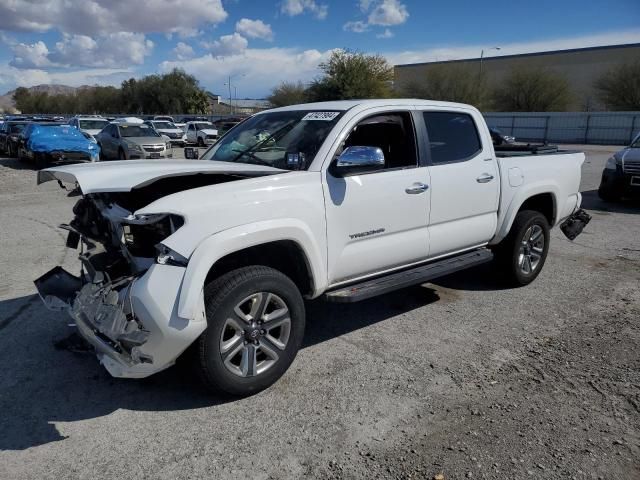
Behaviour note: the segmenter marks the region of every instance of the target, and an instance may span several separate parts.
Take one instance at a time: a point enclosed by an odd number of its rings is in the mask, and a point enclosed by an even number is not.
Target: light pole
[[[228,87],[229,99],[229,107],[234,109],[233,110],[233,114],[235,114],[235,106],[233,105],[231,92],[232,84],[231,82],[232,78],[241,77],[243,77],[247,74],[240,74],[238,75],[229,75],[228,77],[228,81],[224,85]],[[237,87],[233,86],[234,89],[236,89],[236,100],[237,98]]]
[[[479,65],[479,69],[480,77],[482,74],[482,69],[484,53],[485,50],[483,49],[482,48],[481,53]],[[492,47],[486,50],[498,50],[498,51],[502,48],[498,47]]]

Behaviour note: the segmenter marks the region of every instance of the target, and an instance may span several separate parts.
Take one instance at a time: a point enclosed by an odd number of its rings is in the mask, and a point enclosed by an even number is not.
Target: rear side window
[[[431,161],[436,164],[465,161],[476,155],[481,149],[481,144],[476,126],[471,116],[463,113],[445,112],[423,112],[430,145]]]

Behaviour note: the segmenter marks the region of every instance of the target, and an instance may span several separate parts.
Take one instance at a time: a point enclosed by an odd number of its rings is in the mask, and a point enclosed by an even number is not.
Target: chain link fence
[[[640,132],[640,112],[554,112],[532,113],[494,113],[483,113],[489,126],[498,129],[504,134],[514,136],[517,141],[542,143],[546,142],[553,143],[618,145],[628,145]]]

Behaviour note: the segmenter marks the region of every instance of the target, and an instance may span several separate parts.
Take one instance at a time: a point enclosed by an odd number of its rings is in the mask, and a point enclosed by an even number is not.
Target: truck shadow
[[[0,301],[0,361],[3,365],[0,385],[0,450],[21,450],[66,439],[56,427],[56,422],[71,422],[103,417],[121,409],[135,411],[177,411],[219,406],[231,401],[261,402],[260,396],[244,400],[214,395],[205,390],[190,367],[193,352],[186,351],[175,366],[148,378],[136,380],[114,379],[98,364],[92,352],[79,353],[57,348],[55,344],[68,337],[73,330],[68,328],[65,313],[47,311],[36,294]],[[413,287],[354,305],[327,304],[321,301],[309,302],[307,307],[308,319],[303,349],[335,337],[372,325],[413,309],[438,301],[439,297],[433,289],[422,287]]]
[[[588,191],[582,192],[582,208],[596,212],[601,212],[605,214],[608,212],[613,213],[636,214],[640,214],[640,198],[629,198],[616,202],[606,202],[600,199],[597,190],[592,190]]]

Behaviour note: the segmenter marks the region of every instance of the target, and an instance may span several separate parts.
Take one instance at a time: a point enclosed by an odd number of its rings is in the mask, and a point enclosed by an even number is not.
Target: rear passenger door
[[[474,110],[452,109],[423,111],[420,116],[426,133],[423,137],[427,144],[425,149],[428,153],[429,170],[431,179],[431,208],[429,224],[430,242],[430,257],[440,256],[484,244],[494,236],[497,224],[497,214],[499,199],[499,177],[497,164],[491,143],[486,132],[478,127],[484,126],[482,116]]]

